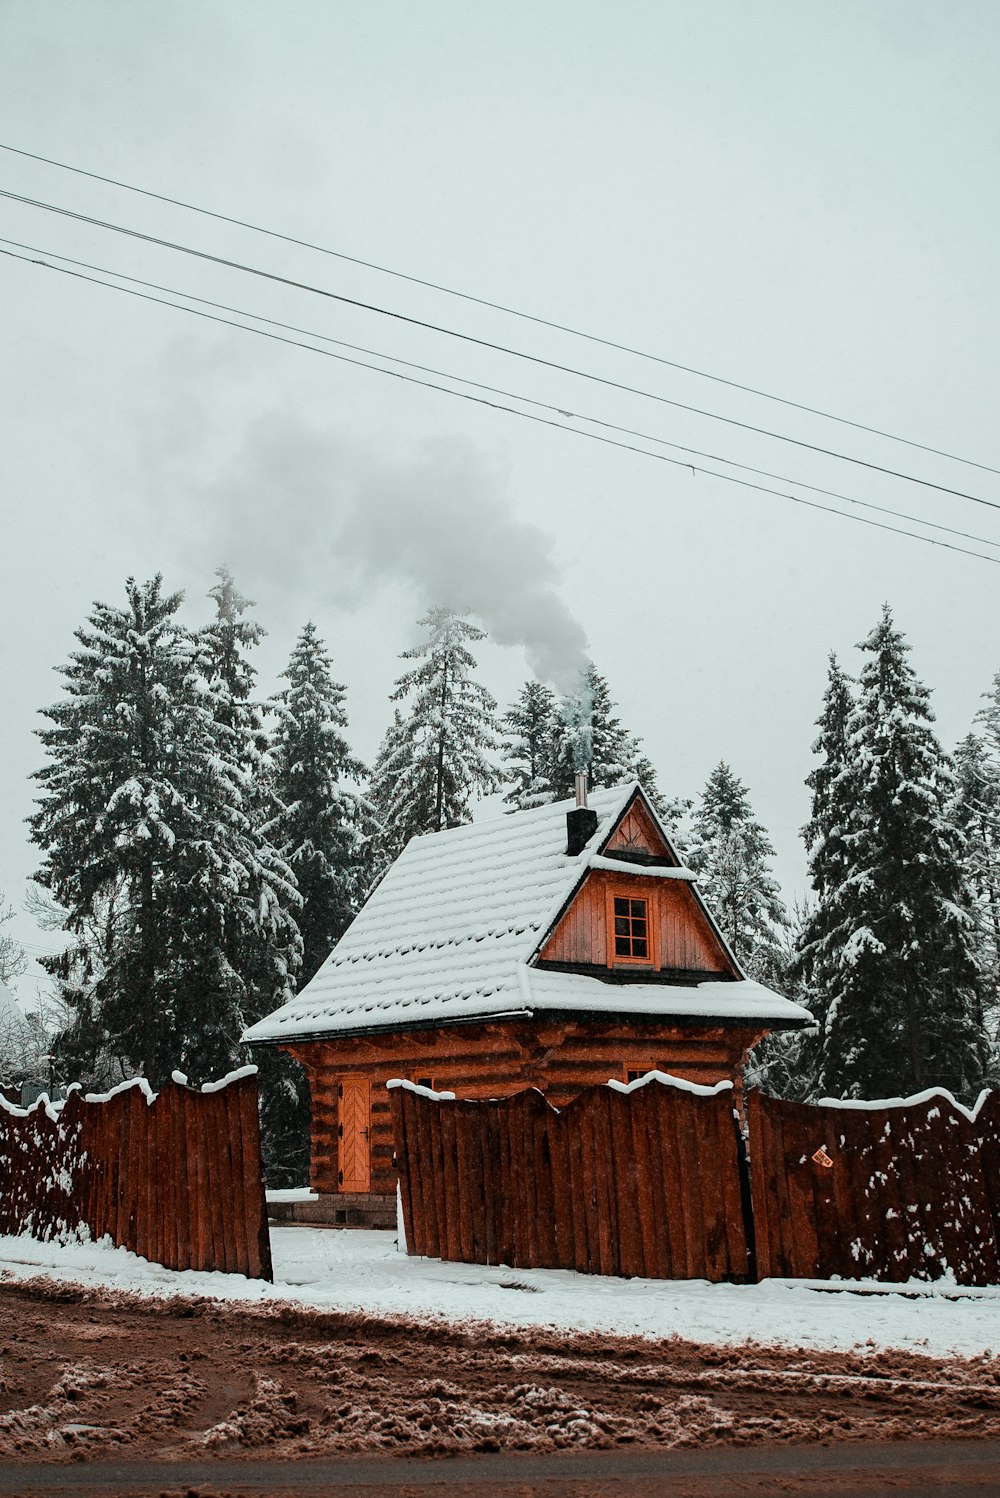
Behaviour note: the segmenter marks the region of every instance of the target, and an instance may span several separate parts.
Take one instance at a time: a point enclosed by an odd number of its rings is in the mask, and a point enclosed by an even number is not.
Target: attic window
[[[650,961],[650,943],[647,899],[615,896],[613,902],[614,936],[614,953],[617,960],[627,960]]]

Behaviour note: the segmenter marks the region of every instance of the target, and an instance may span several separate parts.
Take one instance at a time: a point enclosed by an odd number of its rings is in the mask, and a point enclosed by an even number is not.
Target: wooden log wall
[[[437,1090],[456,1090],[468,1099],[503,1096],[537,1085],[555,1106],[563,1107],[586,1088],[602,1085],[613,1077],[625,1082],[629,1071],[642,1074],[655,1068],[706,1086],[740,1075],[746,1053],[762,1034],[761,1029],[713,1026],[710,1020],[691,1027],[629,1016],[614,1022],[605,1015],[592,1020],[506,1021],[321,1041],[285,1047],[309,1072],[312,1111],[311,1186],[322,1194],[339,1192],[338,1083],[343,1075],[367,1076],[371,1085],[371,1192],[395,1196],[396,1178],[392,1163],[394,1143],[386,1082],[393,1078],[430,1078]]]
[[[409,1252],[419,1255],[515,1267],[569,1268],[592,1273],[663,1278],[749,1279],[752,1269],[741,1194],[740,1139],[729,1087],[708,1096],[652,1081],[631,1091],[596,1086],[581,1094],[560,1114],[535,1089],[501,1100],[447,1102],[401,1086],[390,1090],[404,1222]]]
[[[255,1076],[239,1074],[203,1093],[171,1081],[155,1098],[140,1080],[115,1090],[104,1099],[89,1101],[75,1088],[58,1112],[41,1102],[25,1111],[0,1103],[0,1234],[27,1233],[45,1239],[87,1227],[95,1240],[108,1235],[118,1245],[171,1269],[219,1270],[271,1281],[272,1271],[261,1158]]]
[[[937,1279],[949,1273],[962,1285],[993,1284],[1000,1280],[1000,1100],[991,1093],[973,1119],[942,1093],[890,1107],[849,1106],[827,1107],[781,1101],[752,1091],[747,1098],[752,1197],[759,1276],[816,1278]]]

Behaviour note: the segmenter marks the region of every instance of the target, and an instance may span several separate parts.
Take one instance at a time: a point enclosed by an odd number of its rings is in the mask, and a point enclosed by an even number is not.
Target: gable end
[[[622,811],[613,824],[599,850],[600,855],[632,862],[669,867],[681,867],[681,861],[660,821],[638,784]]]
[[[741,976],[692,886],[685,880],[643,875],[633,864],[619,874],[602,867],[588,871],[541,944],[533,965],[586,971],[611,981],[686,982],[738,980]]]

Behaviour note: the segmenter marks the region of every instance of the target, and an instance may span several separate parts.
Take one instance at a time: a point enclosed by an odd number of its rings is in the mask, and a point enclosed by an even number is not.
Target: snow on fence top
[[[724,1091],[733,1091],[733,1083],[729,1080],[724,1080],[712,1085],[697,1084],[671,1074],[655,1069],[626,1084],[616,1079],[609,1079],[607,1084],[611,1089],[623,1093],[630,1094],[654,1082],[688,1092],[693,1095],[706,1097],[715,1096]]]
[[[813,1105],[818,1108],[855,1109],[874,1111],[912,1107],[940,1098],[945,1100],[971,1123],[975,1123],[984,1104],[991,1094],[989,1089],[982,1090],[971,1109],[959,1102],[949,1090],[941,1087],[933,1087],[907,1097],[894,1097],[870,1100],[852,1099],[821,1098]]]
[[[659,1083],[696,1096],[711,1097],[726,1091],[733,1091],[733,1081],[724,1080],[712,1085],[697,1084],[680,1077],[654,1069],[628,1083],[611,1078],[606,1085],[610,1088],[621,1093],[630,1094],[652,1083]],[[386,1084],[387,1089],[402,1089],[433,1101],[452,1101],[456,1099],[456,1093],[452,1091],[437,1091],[406,1079],[397,1078],[389,1080]]]
[[[102,1104],[131,1089],[137,1088],[143,1095],[148,1105],[154,1104],[158,1094],[153,1091],[146,1077],[135,1077],[122,1081],[106,1091],[84,1094],[84,1101],[91,1104]],[[47,1113],[53,1121],[57,1120],[65,1101],[51,1102],[47,1093],[42,1093],[27,1109],[19,1107],[0,1095],[0,1109],[12,1116],[23,1118],[40,1109]],[[214,1081],[203,1084],[199,1090],[203,1093],[215,1093],[246,1077],[258,1075],[258,1066],[251,1064],[236,1069]],[[188,1086],[187,1076],[176,1070],[171,1075],[171,1082],[179,1086]],[[75,1081],[67,1087],[67,1098],[74,1092],[82,1091],[81,1084]]]
[[[387,1089],[402,1089],[434,1101],[453,1101],[457,1098],[454,1091],[437,1091],[420,1084],[414,1083],[406,1079],[391,1079],[386,1084]]]
[[[485,1017],[524,1015],[553,1008],[760,1020],[809,1020],[808,1011],[748,980],[683,987],[649,983],[610,987],[586,975],[542,972],[527,965],[589,868],[629,869],[630,865],[602,858],[599,851],[638,788],[635,782],[592,792],[589,805],[597,815],[597,829],[579,854],[567,857],[566,814],[575,804],[565,801],[412,839],[316,975],[293,1000],[246,1031],[244,1040],[276,1042],[320,1038],[328,1034]],[[641,871],[690,880],[688,870],[643,865]]]

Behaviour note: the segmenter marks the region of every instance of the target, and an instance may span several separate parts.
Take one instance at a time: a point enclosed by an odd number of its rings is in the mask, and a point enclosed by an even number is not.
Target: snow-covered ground
[[[271,1228],[275,1278],[274,1286],[224,1274],[168,1271],[109,1243],[46,1244],[26,1237],[0,1237],[0,1278],[8,1282],[43,1275],[66,1281],[157,1296],[200,1295],[241,1302],[292,1301],[311,1307],[464,1322],[485,1320],[521,1327],[531,1326],[733,1344],[751,1341],[843,1350],[854,1347],[905,1348],[931,1355],[1000,1353],[1000,1287],[976,1290],[914,1282],[892,1289],[869,1282],[845,1284],[773,1280],[754,1286],[711,1285],[704,1281],[625,1280],[549,1270],[514,1270],[409,1258],[396,1251],[394,1233],[294,1226]]]

